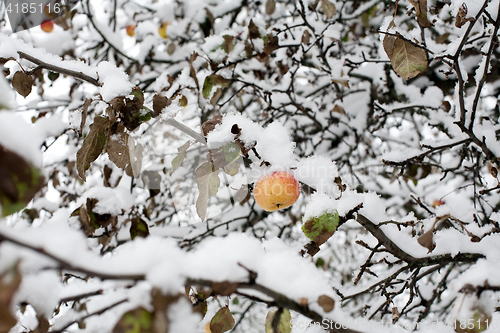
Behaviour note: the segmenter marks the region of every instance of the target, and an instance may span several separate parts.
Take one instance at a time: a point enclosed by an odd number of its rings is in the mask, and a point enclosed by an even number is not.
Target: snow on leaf
[[[108,118],[96,116],[93,124],[90,125],[90,130],[77,154],[77,170],[79,175],[84,181],[86,180],[85,171],[90,168],[90,164],[97,159],[103,150],[106,143],[106,140],[109,133],[110,122]]]
[[[112,333],[144,333],[151,332],[153,328],[153,314],[143,308],[138,308],[128,312],[124,314],[115,326]]]
[[[319,217],[314,217],[309,219],[302,227],[303,232],[308,238],[312,240],[318,245],[320,245],[324,243],[333,235],[337,228],[339,221],[339,215],[337,211],[334,213],[325,213]]]
[[[22,71],[17,71],[14,75],[12,81],[13,88],[21,95],[26,98],[31,92],[34,81],[33,77],[32,76],[27,74]]]
[[[292,325],[291,324],[291,315],[288,309],[279,308],[281,309],[270,310],[266,316],[265,327],[265,333],[290,333]]]
[[[210,322],[210,329],[211,333],[222,333],[228,331],[235,326],[235,321],[228,307],[226,306],[220,309],[219,309]]]
[[[213,87],[217,85],[217,86],[226,87],[228,86],[229,82],[228,80],[220,75],[214,74],[213,74],[206,77],[203,86],[202,92],[205,99],[207,99],[210,97]]]
[[[325,312],[330,312],[334,309],[335,301],[331,298],[330,297],[325,295],[321,295],[318,299],[318,304],[322,307]]]
[[[393,68],[399,76],[406,80],[414,77],[425,71],[427,67],[427,57],[425,51],[421,48],[416,46],[409,41],[399,36],[386,35],[383,41],[384,49],[391,62]]]
[[[326,15],[328,19],[330,19],[335,15],[336,11],[336,6],[331,2],[327,0],[321,0],[322,9],[324,14]]]
[[[44,186],[45,178],[38,169],[29,163],[22,157],[16,153],[7,149],[0,145],[0,203],[2,210],[2,216],[6,216],[14,213],[25,207],[39,190]]]

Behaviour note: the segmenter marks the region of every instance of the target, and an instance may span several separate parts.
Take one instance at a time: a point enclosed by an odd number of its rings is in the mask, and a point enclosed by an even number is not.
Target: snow
[[[18,154],[35,166],[40,167],[42,163],[41,145],[45,139],[37,130],[33,131],[34,126],[29,124],[18,114],[5,111],[0,111],[0,145]],[[19,136],[19,133],[23,133],[22,137]]]
[[[86,203],[87,198],[97,199],[98,201],[93,209],[93,212],[101,215],[105,214],[109,214],[113,216],[116,216],[127,210],[133,205],[135,198],[124,188],[116,188],[114,189],[102,186],[96,186],[83,193],[77,202],[80,205]]]
[[[7,82],[3,75],[0,75],[0,91],[2,91],[2,94],[0,94],[0,110],[5,109],[15,109],[17,106],[15,100],[16,97],[14,92],[11,87]]]
[[[99,77],[99,81],[102,85],[100,93],[104,101],[110,102],[115,97],[123,95],[127,95],[132,91],[133,85],[129,80],[128,75],[114,65],[108,62],[104,61],[98,64],[97,68]]]

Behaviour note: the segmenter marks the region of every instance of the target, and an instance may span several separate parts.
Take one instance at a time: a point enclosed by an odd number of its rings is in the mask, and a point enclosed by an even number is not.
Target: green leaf
[[[302,227],[302,229],[305,235],[319,246],[325,242],[333,235],[336,230],[338,226],[339,220],[339,215],[337,211],[333,213],[325,213],[319,217],[314,217],[308,220]]]
[[[138,308],[124,314],[115,326],[112,333],[148,333],[152,332],[153,328],[153,314],[143,308]]]
[[[291,315],[288,309],[279,308],[281,309],[270,310],[266,316],[265,329],[265,333],[290,333],[292,325],[291,324]]]
[[[86,182],[85,171],[89,169],[91,163],[97,159],[103,150],[106,143],[106,139],[108,135],[110,124],[109,119],[101,116],[96,116],[93,124],[90,125],[90,130],[77,154],[77,169],[78,173],[83,180]]]
[[[383,41],[384,49],[391,62],[393,68],[397,74],[405,80],[415,77],[425,71],[427,67],[427,57],[425,51],[421,48],[416,46],[408,40],[398,36],[386,35]]]
[[[23,209],[31,200],[35,195],[45,184],[45,179],[39,170],[16,153],[7,149],[0,145],[0,203],[2,210],[2,216],[10,215]]]
[[[227,306],[222,308],[215,314],[210,323],[210,329],[211,333],[222,333],[228,331],[234,327],[235,321]]]
[[[228,79],[225,78],[220,75],[214,74],[213,74],[206,77],[203,86],[202,92],[205,99],[209,98],[213,88],[216,85],[223,87],[227,87],[229,83]]]
[[[132,218],[130,230],[130,235],[132,240],[136,238],[136,237],[140,237],[144,238],[148,236],[149,234],[149,230],[148,225],[145,221],[138,217],[134,217],[136,218]]]

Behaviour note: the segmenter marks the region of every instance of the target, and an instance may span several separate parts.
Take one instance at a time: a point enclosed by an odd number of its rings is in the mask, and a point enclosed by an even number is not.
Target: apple
[[[54,24],[52,20],[46,20],[41,23],[41,28],[44,32],[49,33],[53,30],[54,26]]]
[[[135,29],[136,25],[134,24],[130,25],[127,25],[126,27],[126,31],[127,35],[131,37],[135,36]]]
[[[163,23],[159,29],[158,28],[159,35],[163,38],[169,38],[167,34],[167,25],[168,27],[169,23]]]
[[[437,199],[435,200],[434,201],[432,205],[434,209],[435,208],[437,207],[445,204],[445,202],[439,199]]]
[[[296,202],[300,194],[300,185],[293,175],[287,172],[281,171],[277,171],[265,176],[256,183],[253,193],[256,203],[263,209],[267,211],[273,211],[289,207]]]

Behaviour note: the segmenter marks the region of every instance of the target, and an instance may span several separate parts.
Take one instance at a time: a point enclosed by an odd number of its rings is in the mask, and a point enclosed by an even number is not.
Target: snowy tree
[[[2,66],[0,105],[0,333],[39,332],[267,332],[496,332],[499,328],[499,309],[500,157],[499,2],[487,0],[209,0],[85,0],[74,2],[36,0],[38,16],[16,15],[25,2],[4,1],[1,6],[0,59]],[[300,184],[300,196],[292,206],[263,210],[256,202],[259,181],[284,173]]]

